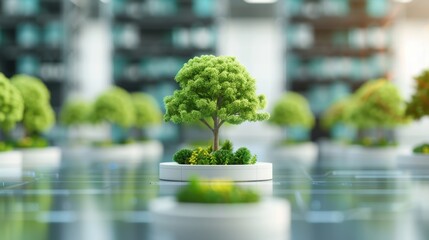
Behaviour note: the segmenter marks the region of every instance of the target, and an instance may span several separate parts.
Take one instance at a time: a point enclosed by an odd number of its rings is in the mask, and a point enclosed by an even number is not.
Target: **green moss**
[[[352,143],[355,144],[360,145],[366,147],[372,147],[377,148],[397,146],[397,143],[393,141],[391,141],[384,139],[375,139],[367,138],[363,138],[355,141]]]
[[[13,145],[7,142],[4,142],[0,141],[0,152],[4,152],[9,151],[13,149]]]
[[[44,148],[49,146],[49,144],[47,140],[42,137],[38,136],[32,136],[28,137],[25,137],[15,143],[17,148]]]
[[[235,185],[231,182],[213,182],[215,181],[209,182],[201,183],[198,179],[194,178],[190,180],[188,185],[183,188],[178,192],[176,197],[178,202],[189,203],[221,204],[227,204],[250,203],[255,203],[260,201],[260,196],[255,192],[249,189],[244,189],[239,187]]]

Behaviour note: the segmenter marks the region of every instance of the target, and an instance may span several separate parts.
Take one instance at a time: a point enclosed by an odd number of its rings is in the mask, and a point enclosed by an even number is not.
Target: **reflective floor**
[[[157,162],[134,164],[101,163],[93,162],[89,159],[64,159],[59,169],[29,169],[24,171],[22,177],[0,179],[0,239],[122,239],[159,239],[151,226],[152,220],[148,210],[148,201],[161,196],[172,196],[180,184],[172,182],[159,182],[158,176]],[[357,170],[315,167],[311,169],[295,166],[274,169],[274,181],[244,184],[258,188],[263,195],[287,199],[292,205],[292,219],[290,239],[350,239],[429,239],[429,170]],[[161,162],[171,159],[172,150],[167,150]]]

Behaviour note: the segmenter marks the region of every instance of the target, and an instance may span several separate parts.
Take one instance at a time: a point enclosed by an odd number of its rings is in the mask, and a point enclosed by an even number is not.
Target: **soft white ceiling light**
[[[277,2],[277,0],[243,0],[247,3],[254,4],[266,4],[273,3]]]
[[[405,3],[409,3],[413,1],[414,0],[395,0],[396,2]]]

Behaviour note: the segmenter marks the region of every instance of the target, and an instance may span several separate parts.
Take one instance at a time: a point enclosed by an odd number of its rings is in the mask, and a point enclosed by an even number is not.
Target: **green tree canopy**
[[[75,100],[73,101],[68,101],[62,108],[60,114],[60,121],[63,125],[67,126],[71,126],[84,124],[89,122],[90,114],[92,105],[87,102],[79,100]]]
[[[410,101],[407,104],[406,111],[406,115],[410,116],[415,119],[419,119],[425,116],[429,115],[429,69],[422,72],[419,76],[415,77],[416,87],[415,85],[416,90]]]
[[[350,109],[352,105],[352,98],[348,97],[335,102],[324,112],[322,116],[321,121],[322,126],[326,129],[330,129],[337,124],[341,123],[342,124],[346,124],[349,122],[350,118],[350,113],[351,113]]]
[[[274,106],[273,110],[271,115],[270,122],[276,125],[289,127],[290,126],[299,126],[304,128],[309,129],[313,127],[315,122],[313,113],[312,113],[307,100],[301,95],[297,93],[293,92],[287,92],[278,100]]]
[[[389,81],[385,79],[378,79],[369,81],[359,88],[353,96],[350,115],[350,123],[360,129],[383,127],[393,127],[405,123],[406,119],[404,115],[405,111],[405,108],[403,100],[399,93],[398,88]]]
[[[23,117],[24,103],[20,93],[1,72],[0,74],[0,128],[5,130],[9,130],[13,128],[17,122],[21,121]]]
[[[213,150],[216,151],[219,145],[218,133],[220,128],[224,123],[239,124],[245,121],[261,121],[269,118],[269,113],[262,113],[258,111],[264,108],[266,103],[264,95],[256,95],[256,85],[255,81],[244,67],[234,57],[224,56],[203,55],[199,57],[195,57],[189,60],[181,69],[176,76],[175,79],[179,84],[180,89],[175,91],[172,96],[167,96],[164,100],[166,108],[165,120],[178,123],[202,121],[213,133]]]
[[[53,110],[50,104],[50,93],[49,91],[40,79],[31,76],[23,75],[14,75],[11,80],[12,84],[18,89],[22,96],[24,101],[24,106],[23,125],[26,130],[27,134],[38,134],[51,128],[55,121],[55,115]]]
[[[135,119],[135,127],[144,127],[152,125],[160,124],[162,121],[162,113],[155,99],[151,95],[143,93],[133,93],[131,95],[136,116]]]
[[[116,124],[124,128],[128,128],[132,126],[135,122],[135,114],[133,104],[131,97],[129,93],[123,89],[118,87],[113,87],[106,91],[99,96],[96,100],[93,107],[92,112],[92,117],[95,122],[99,122],[104,121],[108,122],[112,124]]]

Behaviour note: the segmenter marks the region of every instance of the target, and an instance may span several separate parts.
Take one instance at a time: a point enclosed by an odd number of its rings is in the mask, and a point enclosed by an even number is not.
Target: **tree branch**
[[[209,123],[204,119],[200,119],[200,121],[204,124],[212,131],[214,131],[213,127],[211,127]]]
[[[221,127],[226,121],[227,120],[223,120],[219,123],[219,127]]]

